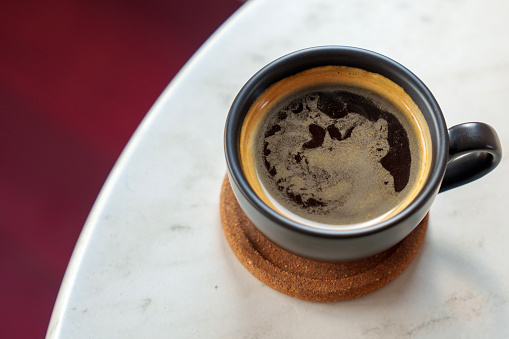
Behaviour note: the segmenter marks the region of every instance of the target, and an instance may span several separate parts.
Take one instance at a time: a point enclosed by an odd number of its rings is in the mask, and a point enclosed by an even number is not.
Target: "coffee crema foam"
[[[241,133],[240,150],[242,165],[249,183],[261,199],[279,213],[298,222],[316,227],[325,228],[329,225],[350,225],[347,227],[362,227],[390,217],[403,209],[418,193],[428,174],[431,161],[431,140],[426,122],[417,106],[402,88],[383,76],[354,68],[339,66],[327,66],[310,69],[282,80],[267,89],[252,105],[244,121]]]

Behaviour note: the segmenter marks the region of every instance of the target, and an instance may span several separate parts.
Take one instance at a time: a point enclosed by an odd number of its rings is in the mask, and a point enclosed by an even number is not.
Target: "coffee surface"
[[[418,133],[405,113],[381,95],[365,89],[341,83],[328,82],[323,84],[314,84],[279,97],[264,114],[253,134],[253,161],[257,177],[271,203],[280,213],[324,224],[354,224],[385,216],[392,211],[414,192],[422,166],[422,150]]]

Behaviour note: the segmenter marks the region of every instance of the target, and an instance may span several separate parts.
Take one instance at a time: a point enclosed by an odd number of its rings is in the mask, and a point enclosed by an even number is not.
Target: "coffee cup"
[[[495,130],[487,124],[476,122],[461,124],[448,129],[439,106],[429,89],[409,70],[385,56],[363,49],[340,46],[325,46],[301,50],[277,59],[255,74],[241,90],[233,102],[226,121],[224,141],[229,181],[239,205],[258,230],[275,244],[296,255],[319,261],[352,261],[372,256],[394,246],[414,230],[428,212],[437,194],[478,179],[494,169],[501,160],[501,145]]]

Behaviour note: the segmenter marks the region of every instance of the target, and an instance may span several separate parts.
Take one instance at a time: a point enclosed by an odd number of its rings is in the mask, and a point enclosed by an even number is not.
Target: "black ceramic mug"
[[[483,123],[474,122],[458,125],[448,129],[438,104],[428,88],[410,71],[396,62],[382,55],[363,49],[338,46],[325,46],[298,51],[276,60],[265,67],[252,77],[241,90],[232,104],[226,123],[224,141],[229,180],[235,195],[242,209],[260,232],[277,245],[297,255],[320,261],[350,261],[360,259],[380,253],[398,243],[414,230],[428,212],[437,194],[480,178],[495,168],[501,160],[502,151],[498,137],[494,129]],[[241,130],[248,112],[259,96],[275,83],[304,71],[325,66],[343,66],[383,76],[397,85],[411,98],[422,114],[428,129],[429,166],[421,186],[408,203],[394,215],[379,221],[374,221],[361,227],[343,227],[339,224],[328,227],[317,227],[288,217],[274,209],[256,193],[246,176],[241,157]]]

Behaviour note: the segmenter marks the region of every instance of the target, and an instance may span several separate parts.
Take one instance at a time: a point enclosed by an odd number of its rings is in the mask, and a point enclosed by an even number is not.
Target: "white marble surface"
[[[86,223],[68,267],[48,329],[48,338],[255,338],[310,337],[375,338],[384,337],[509,338],[509,245],[508,198],[509,170],[507,155],[493,173],[478,181],[439,195],[431,211],[430,227],[422,251],[408,269],[392,283],[373,294],[348,302],[324,304],[301,301],[276,292],[252,277],[235,258],[224,239],[219,220],[219,193],[225,170],[222,141],[224,121],[234,96],[251,75],[271,60],[295,50],[316,45],[335,44],[363,47],[385,54],[413,70],[430,88],[440,103],[449,126],[466,121],[484,121],[496,127],[508,155],[509,109],[506,101],[509,94],[509,1],[439,0],[426,1],[324,0],[297,1],[254,0],[247,3],[212,36],[163,93],[133,136],[106,183]]]

